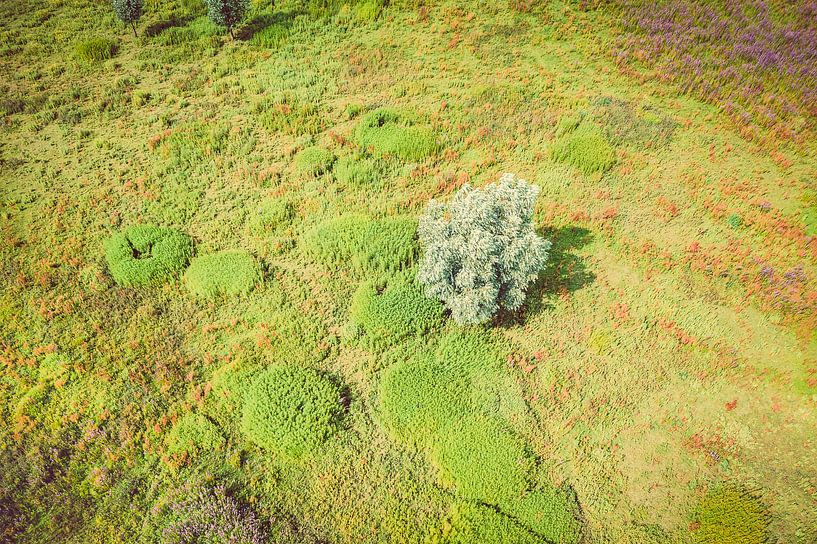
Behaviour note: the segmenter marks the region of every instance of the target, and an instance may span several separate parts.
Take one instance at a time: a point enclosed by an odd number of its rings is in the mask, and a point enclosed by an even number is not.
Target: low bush
[[[173,229],[147,225],[135,225],[115,234],[105,242],[104,247],[107,263],[112,276],[118,285],[129,287],[134,286],[143,286],[169,279],[179,273],[184,269],[193,253],[192,241],[190,237]]]
[[[117,45],[115,41],[107,38],[95,37],[76,44],[75,49],[75,55],[78,60],[89,63],[93,63],[98,62],[112,58],[115,54]]]
[[[302,245],[307,255],[324,265],[334,268],[351,265],[353,269],[366,272],[393,272],[412,265],[415,261],[417,253],[416,230],[416,221],[406,217],[394,217],[381,220],[374,220],[361,215],[348,215],[325,221],[309,231],[302,237]]]
[[[294,160],[294,167],[297,173],[303,176],[308,176],[315,177],[330,171],[334,162],[335,158],[332,152],[321,147],[313,146],[305,149],[298,153]]]
[[[220,296],[235,296],[245,294],[251,291],[262,279],[260,267],[254,257],[245,251],[230,250],[197,257],[193,259],[184,275],[184,282],[189,291],[195,296],[203,298],[212,298]]]
[[[262,201],[250,217],[249,222],[250,229],[253,234],[260,235],[269,234],[281,228],[289,225],[294,217],[295,213],[295,209],[293,203],[289,200],[285,198],[269,198]]]
[[[333,168],[333,173],[337,180],[343,183],[359,187],[368,186],[379,186],[382,178],[385,174],[385,169],[381,161],[369,158],[352,156],[346,156],[338,159]]]
[[[283,366],[275,366],[264,371],[254,379],[245,397],[242,419],[242,430],[253,443],[289,458],[298,459],[316,452],[325,441],[336,431],[338,422],[343,412],[341,391],[335,384],[312,369]]]
[[[516,178],[511,174],[504,174],[498,183],[489,185],[483,189],[473,189],[467,185],[463,186],[447,206],[432,199],[420,220],[418,230],[423,249],[418,278],[428,296],[439,299],[451,310],[453,319],[460,324],[475,324],[487,321],[500,309],[515,310],[523,304],[528,284],[536,278],[546,262],[550,243],[538,236],[534,230],[532,217],[539,188]]]
[[[355,138],[358,145],[362,148],[378,157],[394,157],[408,161],[418,161],[434,154],[437,149],[436,137],[430,127],[416,124],[411,117],[387,108],[380,108],[365,115],[361,120],[355,131]]]
[[[766,508],[759,499],[740,486],[728,484],[713,488],[699,503],[693,514],[695,528],[692,532],[693,541],[697,544],[760,544],[768,542],[770,537],[769,529],[770,519]]]
[[[374,338],[398,339],[406,336],[422,334],[440,325],[443,319],[443,306],[437,301],[425,297],[419,285],[410,278],[401,277],[392,279],[383,287],[373,282],[364,282],[358,289],[353,298],[350,313],[351,320]]]
[[[225,440],[218,428],[204,415],[196,413],[188,413],[179,418],[165,437],[165,442],[168,452],[174,455],[184,454],[196,455],[222,449],[225,444]]]
[[[542,539],[516,523],[509,517],[488,506],[470,501],[457,501],[452,507],[450,515],[440,531],[428,538],[428,544],[541,544]]]
[[[577,127],[558,138],[551,149],[551,155],[554,160],[568,164],[582,171],[586,176],[598,172],[604,172],[613,166],[616,161],[614,150],[605,137],[601,130],[595,125],[588,121],[582,121]]]

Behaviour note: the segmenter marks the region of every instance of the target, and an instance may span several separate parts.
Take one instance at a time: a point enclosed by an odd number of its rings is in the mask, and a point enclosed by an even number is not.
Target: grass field
[[[402,2],[342,4],[257,1],[232,40],[195,0],[148,0],[135,37],[103,0],[21,0],[0,2],[0,267],[0,543],[242,542],[413,543],[816,543],[817,525],[817,145],[812,98],[817,61],[792,45],[780,54],[799,55],[783,78],[746,52],[733,56],[700,41],[647,46],[658,24],[639,15],[637,2]],[[524,307],[479,326],[460,326],[414,282],[420,255],[415,226],[429,199],[447,200],[463,185],[486,186],[509,171],[541,188],[535,211],[536,230],[552,244],[547,266],[529,288]],[[817,10],[811,2],[746,3],[769,17],[759,28],[793,24],[788,44],[817,35]],[[736,2],[712,2],[728,28]],[[700,83],[723,73],[721,88]],[[755,87],[740,88],[743,72]]]

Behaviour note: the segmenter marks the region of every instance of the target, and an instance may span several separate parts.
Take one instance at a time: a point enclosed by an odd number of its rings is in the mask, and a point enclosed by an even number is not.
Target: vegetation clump
[[[470,544],[474,543],[489,544],[540,544],[542,539],[517,523],[509,517],[488,506],[473,502],[460,500],[455,502],[448,517],[439,531],[432,535],[428,540],[429,544]]]
[[[287,366],[275,366],[264,371],[254,379],[245,397],[242,418],[242,430],[252,442],[288,458],[297,459],[316,453],[322,444],[335,432],[343,411],[341,391],[333,382],[312,369]]]
[[[500,309],[515,310],[523,304],[527,285],[535,279],[546,262],[550,243],[537,235],[533,229],[532,215],[539,188],[517,178],[511,174],[504,174],[498,183],[489,185],[483,189],[473,189],[465,184],[447,206],[432,199],[420,221],[418,231],[424,251],[417,279],[425,286],[426,295],[439,299],[451,310],[453,319],[460,324],[475,324],[487,321]]]
[[[164,439],[168,452],[175,455],[182,454],[195,455],[201,453],[207,453],[224,448],[225,440],[218,428],[204,415],[196,413],[186,413],[176,422]]]
[[[117,45],[115,41],[107,38],[97,37],[85,40],[79,43],[75,46],[75,54],[78,59],[87,63],[95,63],[112,58],[115,54]]]
[[[769,517],[766,509],[760,500],[741,487],[729,483],[712,489],[700,502],[693,515],[694,521],[693,541],[697,544],[762,544],[769,541]]]
[[[438,301],[424,297],[420,286],[413,279],[398,277],[390,280],[383,286],[371,281],[364,282],[358,289],[353,298],[350,312],[352,321],[374,338],[398,339],[406,336],[422,334],[438,326],[442,323],[444,309]]]
[[[306,233],[303,238],[303,246],[306,253],[315,260],[333,268],[350,265],[358,271],[371,272],[395,272],[413,264],[417,254],[417,244],[416,239],[417,225],[415,220],[405,217],[393,217],[380,220],[376,220],[360,215],[346,215],[321,223]]]
[[[437,148],[436,138],[430,127],[415,124],[410,117],[388,108],[380,108],[365,115],[361,120],[355,131],[355,138],[359,146],[379,157],[395,157],[402,160],[411,161],[419,161],[433,154]]]
[[[174,229],[147,225],[135,225],[115,234],[105,242],[104,247],[107,263],[112,276],[117,284],[127,287],[148,285],[169,279],[184,270],[193,252],[192,238]]]
[[[370,158],[353,156],[347,156],[339,158],[333,168],[333,173],[337,180],[343,183],[358,187],[373,186],[379,185],[384,172],[382,161]]]
[[[189,291],[195,296],[203,298],[214,298],[220,296],[235,296],[245,294],[251,291],[262,279],[261,269],[256,260],[251,254],[240,250],[228,250],[194,258],[184,275],[184,282]]]
[[[554,160],[568,164],[578,169],[586,175],[606,171],[614,165],[616,161],[614,151],[601,130],[595,125],[588,121],[583,121],[573,128],[569,125],[561,128],[567,129],[555,142],[551,150],[551,154]]]
[[[143,0],[112,0],[112,5],[115,13],[122,22],[131,26],[135,37],[137,36],[136,25],[142,14],[143,4]]]
[[[295,208],[292,202],[285,198],[269,198],[262,201],[251,216],[249,222],[250,230],[257,235],[261,235],[268,234],[288,225],[295,216]]]
[[[334,154],[329,150],[316,146],[305,148],[295,156],[294,163],[295,170],[301,175],[315,177],[330,171],[335,159]]]

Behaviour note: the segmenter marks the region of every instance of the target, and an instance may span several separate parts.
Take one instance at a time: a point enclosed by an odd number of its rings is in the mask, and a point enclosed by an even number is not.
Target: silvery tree
[[[205,0],[205,4],[208,9],[208,16],[215,25],[226,27],[231,37],[235,38],[233,31],[234,26],[240,23],[243,19],[250,7],[250,0]]]
[[[143,0],[112,0],[112,4],[114,11],[119,19],[126,24],[130,24],[133,30],[134,36],[137,36],[136,25],[141,16],[143,7]]]
[[[511,174],[504,174],[498,182],[479,190],[464,185],[447,205],[431,199],[419,222],[418,233],[424,249],[417,278],[424,286],[426,295],[441,300],[450,310],[455,321],[460,324],[475,324],[487,321],[501,308],[514,311],[523,304],[527,287],[536,277],[545,264],[551,244],[535,233],[532,217],[539,188],[524,181]]]

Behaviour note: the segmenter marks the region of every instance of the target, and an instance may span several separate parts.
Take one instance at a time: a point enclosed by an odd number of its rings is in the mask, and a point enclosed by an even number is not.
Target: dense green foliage
[[[395,217],[379,220],[374,220],[362,215],[346,215],[323,222],[306,233],[302,239],[303,248],[310,257],[327,266],[337,268],[351,265],[355,270],[375,272],[390,272],[397,271],[414,263],[417,254],[416,231],[417,225],[414,219],[403,217]]]
[[[254,379],[245,396],[242,418],[242,430],[252,442],[264,448],[289,458],[298,459],[317,453],[322,444],[335,432],[343,411],[341,390],[328,379],[312,369],[283,366],[274,366],[264,371]]]
[[[541,544],[542,538],[537,536],[516,523],[510,518],[485,505],[466,501],[457,501],[452,507],[450,515],[438,533],[431,536],[428,540],[429,544]]]
[[[250,0],[203,0],[208,10],[208,16],[214,24],[227,28],[231,36],[233,36],[233,28],[241,22],[250,8]]]
[[[98,62],[112,58],[116,52],[117,44],[114,40],[102,37],[96,37],[87,39],[76,44],[75,49],[76,58],[83,62],[92,63]]]
[[[128,287],[135,286],[143,286],[166,280],[180,273],[187,265],[193,251],[192,240],[186,235],[173,229],[148,225],[134,225],[110,237],[104,244],[105,255],[110,272],[116,282],[120,285]]]
[[[184,275],[184,282],[189,291],[196,296],[204,298],[212,298],[220,296],[235,296],[245,294],[251,291],[262,279],[261,269],[254,257],[245,251],[235,250],[228,250],[206,255],[198,256],[192,260]]]
[[[413,117],[388,108],[380,108],[365,115],[358,124],[355,133],[356,142],[362,148],[378,157],[394,157],[407,161],[419,161],[433,154],[437,148],[435,133],[428,127],[415,123]]]
[[[289,225],[295,215],[295,208],[293,203],[289,200],[285,198],[267,198],[259,203],[257,207],[249,218],[249,225],[252,232],[257,235],[266,235]]]
[[[301,176],[317,176],[330,171],[335,158],[332,152],[326,149],[317,146],[313,146],[305,149],[298,153],[294,160],[294,168]]]
[[[769,542],[769,516],[766,508],[760,500],[741,487],[729,483],[711,490],[699,503],[693,515],[696,525],[692,534],[695,544],[763,544]]]
[[[599,172],[604,172],[613,166],[616,161],[615,152],[600,129],[589,121],[583,121],[574,127],[568,127],[552,146],[551,153],[553,159],[571,165],[587,175]]]
[[[136,37],[136,30],[135,26],[142,14],[143,4],[143,0],[112,0],[112,4],[114,11],[117,16],[123,23],[131,25],[131,26]]]
[[[333,174],[340,182],[359,187],[368,186],[379,186],[381,183],[381,179],[385,174],[385,168],[380,160],[370,158],[354,156],[345,156],[338,159],[333,168]]]
[[[420,286],[410,277],[396,277],[389,280],[385,286],[369,281],[362,283],[356,292],[352,300],[350,315],[352,322],[359,326],[368,334],[377,339],[382,338],[396,340],[409,335],[423,334],[441,325],[443,317],[443,307],[439,302],[425,297]]]
[[[532,216],[539,189],[506,173],[498,183],[489,185],[482,190],[464,186],[447,206],[432,199],[420,221],[418,232],[424,249],[417,279],[424,285],[427,294],[440,300],[451,310],[453,319],[459,324],[477,324],[488,320],[500,309],[515,310],[523,304],[528,284],[535,279],[545,264],[550,243],[537,235],[533,229]]]
[[[225,440],[218,428],[204,415],[197,413],[187,413],[179,418],[165,437],[168,452],[172,454],[186,454],[190,455],[207,454],[223,448],[225,444]]]

